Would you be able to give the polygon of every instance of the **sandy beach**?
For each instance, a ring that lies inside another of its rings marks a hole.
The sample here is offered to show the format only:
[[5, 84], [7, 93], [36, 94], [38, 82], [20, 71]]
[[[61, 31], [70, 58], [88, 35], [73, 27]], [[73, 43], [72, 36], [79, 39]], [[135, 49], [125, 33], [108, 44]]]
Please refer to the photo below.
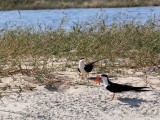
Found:
[[[57, 72], [56, 74], [58, 79], [60, 77], [64, 83], [58, 86], [58, 89], [46, 89], [46, 85], [37, 85], [31, 84], [37, 87], [32, 91], [27, 90], [19, 94], [13, 92], [1, 98], [0, 105], [0, 116], [1, 120], [7, 120], [5, 119], [12, 120], [78, 120], [110, 120], [108, 119], [117, 120], [131, 120], [129, 119], [136, 120], [159, 120], [160, 114], [160, 76], [156, 75], [156, 76], [149, 75], [147, 79], [150, 82], [147, 84], [143, 77], [139, 76], [138, 73], [133, 76], [117, 76], [117, 78], [112, 80], [114, 82], [124, 84], [128, 84], [136, 86], [152, 86], [152, 91], [143, 92], [139, 93], [132, 92], [128, 92], [117, 94], [116, 95], [114, 100], [111, 100], [113, 94], [105, 89], [102, 83], [99, 85], [91, 81], [89, 84], [87, 80], [81, 80], [78, 76], [76, 72]], [[11, 77], [0, 78], [2, 79], [0, 85], [6, 84], [6, 82], [14, 84], [15, 82], [17, 86], [17, 82], [13, 81], [12, 81]], [[20, 85], [29, 84], [29, 82], [22, 80], [27, 77], [19, 74], [15, 76], [21, 80]], [[96, 76], [91, 74], [90, 76]]]

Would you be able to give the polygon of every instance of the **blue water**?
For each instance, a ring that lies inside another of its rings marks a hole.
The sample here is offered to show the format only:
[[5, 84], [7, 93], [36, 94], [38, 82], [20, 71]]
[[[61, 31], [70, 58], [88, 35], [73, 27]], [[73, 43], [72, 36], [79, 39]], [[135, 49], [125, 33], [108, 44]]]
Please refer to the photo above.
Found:
[[48, 26], [52, 27], [56, 29], [60, 26], [62, 19], [64, 19], [65, 23], [63, 27], [66, 29], [70, 29], [75, 23], [83, 24], [83, 22], [88, 21], [94, 21], [98, 20], [105, 19], [105, 23], [109, 25], [110, 26], [115, 21], [122, 23], [125, 21], [129, 21], [133, 20], [139, 24], [145, 24], [145, 22], [149, 19], [156, 19], [157, 23], [158, 24], [159, 24], [160, 18], [160, 7], [134, 7], [130, 8], [102, 8], [104, 9], [98, 8], [91, 8], [85, 9], [87, 8], [81, 9], [58, 9], [38, 10], [22, 10], [0, 11], [0, 29], [6, 28], [7, 29], [11, 29], [18, 26], [23, 27], [28, 27], [32, 26], [37, 27], [39, 24], [43, 27]]

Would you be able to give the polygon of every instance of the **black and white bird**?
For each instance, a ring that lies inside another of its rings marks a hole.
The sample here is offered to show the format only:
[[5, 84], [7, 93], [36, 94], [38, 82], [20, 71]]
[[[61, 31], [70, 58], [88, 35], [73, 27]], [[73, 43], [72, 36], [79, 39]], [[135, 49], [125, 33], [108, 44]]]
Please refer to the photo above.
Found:
[[152, 91], [144, 88], [150, 88], [148, 87], [135, 87], [130, 85], [120, 84], [114, 83], [110, 81], [108, 75], [104, 74], [100, 75], [102, 76], [96, 78], [95, 81], [96, 82], [104, 81], [103, 82], [104, 86], [106, 89], [107, 90], [113, 93], [114, 93], [112, 99], [113, 101], [115, 94], [115, 93], [119, 93], [129, 91], [141, 92], [148, 91]]
[[91, 72], [92, 71], [94, 67], [94, 63], [98, 62], [99, 61], [103, 59], [100, 59], [90, 63], [86, 63], [86, 62], [85, 58], [81, 58], [79, 61], [78, 68], [79, 73], [81, 74], [82, 78], [87, 78], [89, 76], [89, 72]]

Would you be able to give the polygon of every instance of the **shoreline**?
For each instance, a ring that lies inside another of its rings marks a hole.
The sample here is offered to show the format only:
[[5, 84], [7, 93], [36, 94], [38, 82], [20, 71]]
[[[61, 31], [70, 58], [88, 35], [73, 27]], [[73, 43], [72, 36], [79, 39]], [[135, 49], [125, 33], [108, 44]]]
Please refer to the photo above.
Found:
[[160, 7], [160, 6], [156, 5], [155, 6], [153, 5], [150, 6], [150, 5], [146, 6], [119, 6], [115, 7], [117, 6], [113, 7], [115, 6], [106, 7], [108, 6], [104, 7], [97, 7], [99, 6], [95, 7], [72, 7], [58, 8], [60, 7], [56, 8], [39, 8], [33, 9], [35, 8], [20, 8], [6, 9], [0, 9], [0, 11], [5, 11], [20, 10], [58, 10], [73, 9], [95, 9], [93, 8], [97, 9], [96, 8], [102, 9], [111, 8], [131, 8], [146, 7]]
[[145, 1], [141, 0], [139, 1], [135, 0], [126, 2], [127, 1], [123, 0], [121, 2], [117, 0], [110, 1], [108, 0], [87, 0], [83, 1], [79, 0], [75, 1], [66, 1], [68, 2], [62, 1], [52, 1], [48, 0], [48, 1], [43, 0], [35, 1], [37, 0], [30, 2], [32, 1], [27, 1], [27, 0], [23, 2], [22, 3], [17, 0], [17, 1], [6, 0], [5, 2], [0, 2], [0, 9], [1, 11], [6, 10], [32, 10], [49, 9], [61, 9], [78, 8], [114, 8], [131, 7], [139, 7], [156, 6], [160, 6], [160, 1], [156, 0]]

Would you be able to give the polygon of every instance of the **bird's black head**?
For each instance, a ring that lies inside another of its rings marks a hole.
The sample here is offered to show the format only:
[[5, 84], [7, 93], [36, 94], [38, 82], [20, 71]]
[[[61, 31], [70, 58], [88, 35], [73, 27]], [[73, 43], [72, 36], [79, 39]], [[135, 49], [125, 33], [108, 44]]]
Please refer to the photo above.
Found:
[[86, 59], [83, 57], [81, 58], [79, 59], [81, 60]]
[[102, 74], [101, 77], [105, 77], [109, 78], [108, 75], [104, 74]]

